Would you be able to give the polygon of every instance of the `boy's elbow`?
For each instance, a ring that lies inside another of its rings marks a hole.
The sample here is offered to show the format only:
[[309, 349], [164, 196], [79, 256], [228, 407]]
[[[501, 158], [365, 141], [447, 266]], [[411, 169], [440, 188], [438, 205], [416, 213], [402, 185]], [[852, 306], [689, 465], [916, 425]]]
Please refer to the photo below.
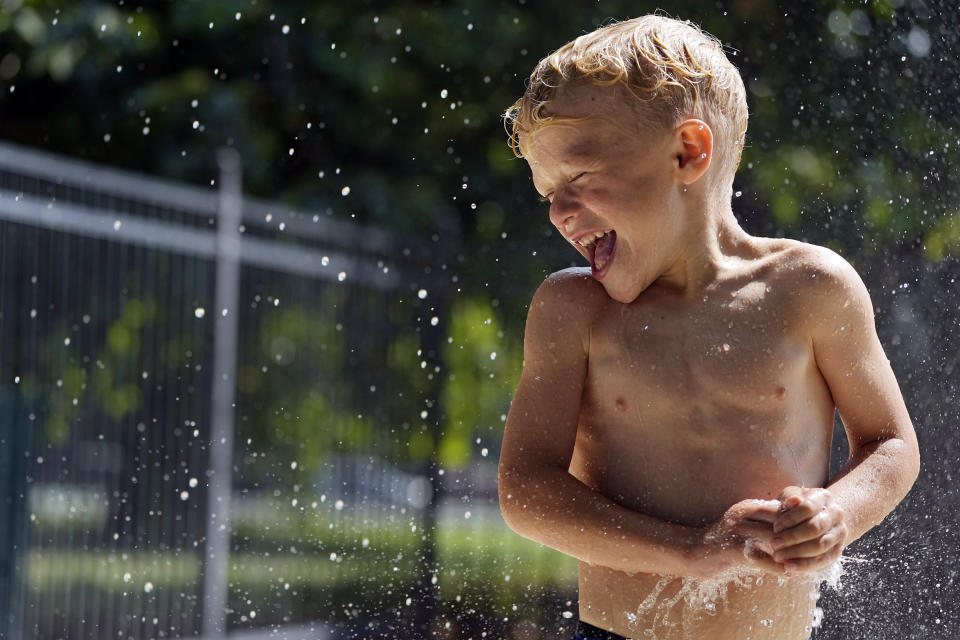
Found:
[[916, 440], [915, 436], [912, 440], [910, 449], [909, 476], [909, 484], [911, 488], [918, 478], [921, 468], [921, 457], [917, 440]]
[[522, 527], [522, 519], [523, 508], [521, 498], [524, 483], [518, 472], [501, 466], [498, 472], [498, 498], [501, 515], [508, 527], [518, 533]]
[[902, 493], [902, 498], [906, 495], [914, 485], [919, 476], [921, 468], [921, 458], [917, 438], [912, 432], [899, 437], [901, 450], [896, 458], [900, 468], [899, 475], [903, 482]]

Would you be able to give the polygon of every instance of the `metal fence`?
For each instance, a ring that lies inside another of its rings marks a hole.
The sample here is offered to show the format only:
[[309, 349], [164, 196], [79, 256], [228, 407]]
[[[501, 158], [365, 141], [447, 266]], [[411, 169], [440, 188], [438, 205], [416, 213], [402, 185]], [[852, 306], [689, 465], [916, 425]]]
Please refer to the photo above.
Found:
[[190, 187], [82, 163], [0, 143], [0, 612], [0, 638], [90, 638], [247, 637], [256, 629], [270, 630], [270, 637], [344, 637], [351, 621], [387, 638], [426, 628], [437, 614], [436, 518], [441, 503], [433, 450], [444, 415], [440, 403], [441, 335], [448, 319], [457, 233], [453, 227], [427, 239], [408, 237], [241, 197], [240, 159], [230, 151], [220, 153], [217, 189]]
[[[425, 241], [334, 220], [324, 211], [305, 213], [241, 197], [238, 157], [221, 155], [217, 189], [186, 187], [0, 143], [0, 638], [77, 639], [192, 637], [243, 639], [569, 638], [568, 620], [575, 609], [575, 563], [506, 531], [496, 509], [495, 476], [499, 425], [488, 425], [470, 463], [458, 469], [437, 467], [437, 444], [452, 421], [443, 407], [444, 386], [455, 373], [443, 359], [453, 339], [451, 328], [457, 232], [450, 228]], [[858, 264], [873, 294], [881, 337], [899, 377], [920, 435], [925, 468], [908, 502], [852, 550], [871, 559], [850, 569], [844, 592], [824, 594], [826, 617], [818, 638], [846, 638], [851, 627], [871, 637], [933, 637], [957, 625], [957, 575], [948, 551], [957, 545], [955, 470], [960, 451], [956, 434], [960, 263], [954, 259], [933, 265], [909, 248]], [[476, 370], [477, 394], [490, 392], [486, 371]], [[833, 469], [845, 458], [838, 433]]]

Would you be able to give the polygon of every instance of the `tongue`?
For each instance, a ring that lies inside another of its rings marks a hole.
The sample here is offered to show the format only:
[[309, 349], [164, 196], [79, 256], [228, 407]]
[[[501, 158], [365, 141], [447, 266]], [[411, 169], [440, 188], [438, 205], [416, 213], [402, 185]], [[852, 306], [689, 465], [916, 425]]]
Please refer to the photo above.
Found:
[[612, 230], [595, 242], [595, 250], [593, 256], [593, 264], [602, 266], [607, 262], [612, 255], [616, 240], [616, 232]]

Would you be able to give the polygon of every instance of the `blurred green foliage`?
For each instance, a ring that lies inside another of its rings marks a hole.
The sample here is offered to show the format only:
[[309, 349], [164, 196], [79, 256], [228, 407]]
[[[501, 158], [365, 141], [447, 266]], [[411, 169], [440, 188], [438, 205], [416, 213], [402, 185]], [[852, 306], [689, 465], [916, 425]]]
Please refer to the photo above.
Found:
[[[204, 186], [216, 181], [215, 150], [227, 144], [241, 151], [246, 192], [324, 215], [430, 236], [454, 216], [462, 230], [459, 253], [448, 267], [458, 278], [448, 314], [443, 313], [442, 369], [428, 367], [412, 303], [333, 286], [313, 287], [245, 312], [238, 356], [237, 485], [304, 486], [325, 473], [333, 456], [359, 454], [421, 470], [432, 455], [443, 468], [462, 469], [488, 445], [493, 455], [522, 363], [523, 316], [533, 290], [548, 272], [582, 260], [552, 232], [523, 162], [510, 154], [500, 116], [523, 91], [524, 80], [540, 57], [597, 25], [658, 9], [648, 1], [420, 0], [338, 2], [238, 0], [181, 0], [159, 3], [47, 0], [0, 0], [0, 139]], [[751, 118], [733, 206], [748, 232], [791, 236], [831, 246], [853, 261], [892, 249], [913, 249], [934, 262], [960, 255], [960, 85], [955, 81], [960, 18], [952, 0], [917, 2], [909, 0], [675, 0], [668, 13], [692, 20], [723, 40], [746, 85]], [[63, 321], [48, 334], [41, 359], [59, 383], [49, 398], [45, 436], [50, 444], [65, 444], [73, 423], [144, 418], [150, 385], [175, 388], [178, 396], [209, 391], [179, 383], [184, 369], [205, 361], [211, 319], [189, 325], [146, 292], [102, 313], [91, 332], [96, 356], [84, 363], [61, 358], [70, 325]], [[407, 521], [346, 530], [303, 517], [271, 515], [267, 523], [237, 520], [234, 541], [242, 550], [230, 572], [236, 602], [270, 593], [271, 569], [304, 576], [296, 588], [330, 592], [335, 582], [357, 593], [383, 573], [384, 562], [419, 544]], [[458, 567], [438, 579], [446, 600], [464, 593], [473, 604], [488, 596], [503, 614], [532, 582], [571, 590], [572, 561], [502, 529], [437, 530], [438, 565]], [[67, 550], [73, 564], [48, 550], [28, 563], [31, 586], [58, 582], [102, 593], [127, 590], [126, 572], [137, 586], [149, 574], [159, 594], [187, 591], [201, 570], [196, 555], [152, 551], [122, 559]], [[260, 554], [258, 543], [347, 554], [352, 581], [321, 554]], [[398, 562], [411, 585], [417, 559], [409, 553]], [[374, 540], [368, 558], [355, 549], [363, 534]], [[155, 349], [148, 382], [142, 376], [147, 348]], [[162, 323], [166, 342], [149, 342]], [[46, 392], [27, 380], [22, 393]]]
[[[204, 183], [216, 147], [235, 145], [244, 156], [246, 185], [250, 193], [401, 229], [428, 233], [444, 211], [458, 214], [468, 242], [494, 243], [481, 213], [492, 205], [509, 214], [500, 224], [508, 239], [487, 254], [501, 259], [462, 266], [476, 280], [526, 272], [534, 282], [540, 273], [528, 255], [546, 221], [530, 189], [524, 165], [507, 152], [499, 114], [522, 92], [524, 79], [538, 58], [569, 39], [607, 21], [656, 10], [653, 2], [546, 3], [535, 0], [373, 3], [215, 1], [184, 0], [161, 4], [5, 0], [0, 11], [0, 70], [5, 114], [0, 136], [126, 167]], [[673, 2], [669, 13], [695, 21], [725, 41], [747, 84], [752, 118], [739, 186], [746, 196], [738, 206], [760, 232], [784, 232], [835, 244], [852, 253], [925, 239], [939, 219], [958, 213], [956, 173], [944, 170], [958, 161], [955, 70], [946, 62], [957, 45], [957, 14], [949, 2], [810, 0], [784, 6], [771, 0], [687, 1]]]
[[451, 310], [450, 336], [445, 352], [445, 358], [450, 374], [444, 386], [444, 405], [447, 409], [446, 427], [439, 448], [439, 460], [444, 467], [457, 468], [463, 467], [473, 459], [473, 438], [479, 434], [496, 437], [505, 413], [504, 390], [515, 389], [521, 367], [522, 349], [516, 336], [505, 337], [500, 319], [494, 308], [478, 299], [465, 298], [455, 301]]
[[[441, 464], [455, 468], [470, 462], [477, 437], [497, 436], [521, 365], [522, 319], [531, 293], [545, 273], [581, 259], [552, 234], [522, 162], [507, 147], [500, 114], [521, 94], [526, 76], [540, 56], [597, 25], [658, 9], [654, 3], [611, 0], [559, 5], [533, 0], [358, 3], [232, 0], [150, 3], [5, 0], [0, 5], [0, 137], [131, 169], [204, 184], [212, 182], [214, 150], [227, 144], [241, 151], [247, 192], [332, 216], [428, 235], [443, 227], [442, 218], [456, 216], [463, 234], [454, 268], [460, 280], [447, 322], [440, 429], [428, 430], [421, 397], [431, 388], [406, 306], [390, 305], [380, 388], [391, 387], [381, 412], [357, 410], [366, 403], [344, 374], [360, 370], [349, 344], [346, 288], [325, 290], [322, 303], [290, 302], [249, 329], [239, 366], [239, 400], [251, 452], [271, 452], [246, 458], [255, 468], [291, 459], [315, 467], [334, 453], [368, 452], [401, 462], [424, 461], [435, 451]], [[752, 233], [794, 236], [835, 247], [853, 260], [895, 247], [918, 246], [931, 261], [960, 253], [960, 197], [955, 167], [960, 157], [955, 69], [945, 61], [956, 48], [960, 22], [948, 2], [813, 0], [785, 5], [770, 0], [680, 0], [669, 13], [695, 21], [724, 41], [747, 86], [751, 120], [733, 208]], [[109, 419], [131, 416], [145, 401], [137, 375], [144, 333], [156, 319], [153, 301], [131, 299], [105, 329], [98, 361], [65, 368], [47, 420], [50, 441], [63, 443], [69, 422], [79, 416], [74, 400], [86, 388]], [[197, 336], [172, 337], [160, 366], [173, 373]], [[377, 438], [386, 421], [393, 436]], [[402, 380], [408, 389], [392, 388], [388, 380]], [[64, 332], [52, 332], [51, 350]]]
[[[333, 517], [327, 509], [297, 508], [280, 502], [256, 498], [251, 501], [270, 506], [262, 513], [240, 508], [234, 522], [234, 550], [231, 555], [230, 580], [231, 600], [239, 611], [257, 610], [269, 616], [275, 599], [287, 600], [282, 610], [290, 614], [309, 592], [318, 594], [306, 615], [332, 622], [344, 617], [346, 603], [362, 592], [367, 600], [378, 600], [391, 590], [414, 592], [417, 557], [412, 551], [423, 543], [404, 521], [367, 520]], [[576, 587], [576, 560], [515, 535], [495, 523], [471, 523], [466, 527], [448, 526], [439, 530], [437, 542], [438, 566], [449, 568], [438, 572], [438, 586], [443, 600], [485, 607], [494, 616], [512, 615], [511, 605], [522, 600], [531, 583], [567, 591]], [[102, 598], [124, 593], [131, 597], [157, 599], [189, 591], [202, 577], [202, 559], [199, 553], [168, 550], [135, 551], [127, 553], [69, 550], [47, 551], [29, 556], [27, 581], [30, 589], [49, 594], [71, 593], [76, 590], [95, 590]], [[385, 567], [395, 568], [392, 586], [385, 575]]]
[[[356, 411], [358, 402], [339, 377], [352, 365], [333, 310], [347, 303], [333, 290], [319, 307], [291, 304], [256, 328], [258, 350], [240, 363], [240, 395], [259, 408], [255, 422], [284, 456], [316, 465], [332, 451], [367, 451], [374, 441], [390, 459], [422, 460], [436, 449], [445, 465], [458, 467], [470, 460], [473, 437], [497, 431], [520, 366], [521, 322], [530, 294], [545, 273], [580, 259], [549, 232], [545, 208], [537, 203], [523, 162], [510, 155], [499, 116], [519, 95], [536, 60], [571, 38], [606, 22], [656, 10], [655, 3], [618, 1], [551, 3], [529, 0], [373, 3], [229, 0], [153, 3], [4, 0], [0, 8], [0, 137], [170, 178], [209, 184], [215, 149], [228, 144], [242, 152], [247, 192], [325, 214], [422, 234], [435, 233], [444, 217], [457, 216], [464, 235], [454, 268], [461, 279], [449, 322], [440, 440], [416, 418], [429, 379], [410, 375], [420, 363], [420, 338], [398, 329], [384, 345], [388, 370], [412, 383], [408, 393], [395, 393], [390, 410], [410, 417], [385, 444], [375, 437], [377, 416]], [[696, 22], [722, 39], [745, 80], [752, 117], [733, 208], [753, 233], [790, 235], [835, 247], [854, 260], [897, 246], [918, 246], [930, 260], [942, 260], [960, 251], [957, 102], [960, 92], [949, 57], [958, 44], [958, 18], [947, 2], [813, 0], [785, 5], [769, 0], [680, 0], [669, 12]], [[111, 419], [122, 419], [144, 402], [132, 365], [142, 357], [142, 333], [155, 314], [149, 300], [131, 300], [105, 330], [103, 350], [96, 366], [66, 368], [48, 423], [51, 441], [62, 441], [78, 391], [88, 387]], [[167, 364], [182, 360], [185, 345], [172, 344]], [[335, 377], [308, 369], [321, 362]]]

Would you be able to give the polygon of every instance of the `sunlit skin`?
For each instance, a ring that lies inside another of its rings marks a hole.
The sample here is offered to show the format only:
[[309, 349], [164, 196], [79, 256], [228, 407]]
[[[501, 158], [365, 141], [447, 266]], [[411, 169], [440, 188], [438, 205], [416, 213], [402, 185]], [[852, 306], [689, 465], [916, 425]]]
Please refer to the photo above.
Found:
[[[611, 229], [617, 233], [612, 258], [602, 270], [568, 269], [549, 276], [534, 295], [527, 318], [523, 372], [507, 421], [500, 461], [500, 503], [505, 520], [518, 533], [579, 559], [580, 619], [628, 637], [687, 638], [807, 638], [817, 585], [812, 575], [836, 562], [844, 548], [881, 520], [906, 494], [917, 475], [919, 459], [914, 431], [897, 383], [875, 333], [870, 297], [854, 270], [832, 251], [795, 241], [752, 237], [737, 225], [727, 193], [717, 192], [711, 127], [692, 117], [658, 134], [631, 134], [624, 125], [637, 115], [615, 90], [585, 87], [561, 92], [549, 105], [551, 114], [585, 119], [547, 126], [520, 140], [537, 191], [549, 201], [549, 221], [589, 261], [592, 252], [577, 241]], [[769, 576], [760, 584], [732, 587], [714, 612], [660, 606], [680, 590], [681, 576], [703, 579], [737, 567], [760, 569]], [[839, 475], [827, 477], [835, 408], [840, 411], [852, 455]], [[663, 575], [675, 577], [636, 620], [630, 621]]]

